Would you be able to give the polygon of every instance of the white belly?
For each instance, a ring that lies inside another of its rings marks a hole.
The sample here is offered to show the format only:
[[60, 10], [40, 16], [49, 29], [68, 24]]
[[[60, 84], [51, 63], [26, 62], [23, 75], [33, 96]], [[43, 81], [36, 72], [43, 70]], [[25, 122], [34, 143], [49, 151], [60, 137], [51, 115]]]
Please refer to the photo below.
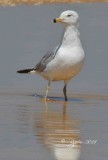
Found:
[[80, 51], [76, 48], [72, 49], [74, 50], [69, 50], [68, 54], [67, 52], [66, 54], [64, 47], [63, 49], [59, 51], [55, 58], [46, 66], [46, 68], [42, 74], [42, 76], [48, 80], [53, 81], [67, 80], [72, 78], [79, 73], [83, 65], [84, 58], [84, 54], [83, 50], [80, 50]]

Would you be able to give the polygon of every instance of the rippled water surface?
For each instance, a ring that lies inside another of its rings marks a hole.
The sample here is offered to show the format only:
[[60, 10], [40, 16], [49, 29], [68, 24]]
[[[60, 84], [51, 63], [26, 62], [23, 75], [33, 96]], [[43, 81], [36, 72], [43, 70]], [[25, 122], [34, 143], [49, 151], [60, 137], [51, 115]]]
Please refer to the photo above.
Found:
[[[102, 159], [106, 160], [108, 156], [108, 86], [108, 76], [107, 72], [108, 64], [107, 62], [108, 58], [108, 44], [107, 46], [108, 38], [108, 34], [107, 30], [108, 26], [108, 5], [103, 3], [99, 4], [94, 4], [59, 4], [40, 6], [17, 6], [13, 8], [9, 7], [4, 8], [0, 7], [0, 22], [1, 20], [0, 29], [0, 68], [0, 160], [55, 160], [102, 160]], [[57, 17], [63, 11], [68, 9], [76, 10], [80, 16], [80, 31], [82, 44], [84, 48], [86, 56], [86, 59], [84, 67], [80, 74], [69, 83], [68, 88], [68, 102], [64, 102], [63, 94], [62, 93], [63, 83], [61, 82], [51, 84], [51, 88], [48, 95], [47, 104], [44, 100], [45, 89], [47, 82], [40, 77], [32, 75], [20, 75], [15, 73], [19, 69], [33, 67], [47, 51], [54, 47], [59, 42], [63, 29], [61, 25], [52, 23], [53, 18]]]

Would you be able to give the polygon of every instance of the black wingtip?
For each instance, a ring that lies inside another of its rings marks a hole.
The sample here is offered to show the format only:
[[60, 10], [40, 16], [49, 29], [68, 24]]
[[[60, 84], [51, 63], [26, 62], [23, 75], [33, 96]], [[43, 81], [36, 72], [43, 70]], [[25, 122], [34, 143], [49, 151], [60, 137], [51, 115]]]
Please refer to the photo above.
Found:
[[25, 70], [20, 70], [16, 72], [18, 73], [31, 73], [29, 72], [35, 70], [33, 69], [23, 69]]
[[22, 70], [18, 70], [20, 71], [17, 71], [17, 73], [23, 73]]

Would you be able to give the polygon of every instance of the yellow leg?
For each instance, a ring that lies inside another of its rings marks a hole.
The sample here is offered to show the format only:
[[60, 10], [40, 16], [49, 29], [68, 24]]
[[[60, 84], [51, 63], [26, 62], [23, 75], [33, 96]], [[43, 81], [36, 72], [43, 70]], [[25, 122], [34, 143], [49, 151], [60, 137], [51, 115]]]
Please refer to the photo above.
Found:
[[50, 86], [50, 82], [48, 82], [48, 83], [45, 95], [45, 101], [46, 103], [48, 93]]

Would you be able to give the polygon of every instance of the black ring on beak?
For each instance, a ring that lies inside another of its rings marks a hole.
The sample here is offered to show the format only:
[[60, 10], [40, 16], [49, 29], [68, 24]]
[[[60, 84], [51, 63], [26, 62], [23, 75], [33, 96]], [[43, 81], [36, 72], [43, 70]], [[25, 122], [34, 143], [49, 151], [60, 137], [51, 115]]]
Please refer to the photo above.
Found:
[[53, 23], [56, 23], [57, 22], [55, 18], [53, 21]]

